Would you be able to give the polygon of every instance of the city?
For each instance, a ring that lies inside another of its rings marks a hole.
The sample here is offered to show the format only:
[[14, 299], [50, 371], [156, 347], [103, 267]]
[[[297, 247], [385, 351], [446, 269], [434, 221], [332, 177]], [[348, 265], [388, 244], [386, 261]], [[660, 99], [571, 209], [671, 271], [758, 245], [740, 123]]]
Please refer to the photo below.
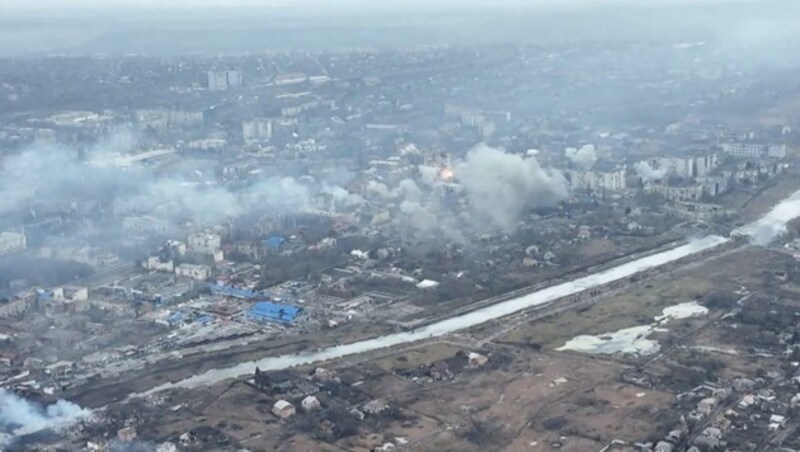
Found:
[[754, 65], [739, 49], [713, 41], [666, 39], [424, 45], [161, 56], [135, 53], [9, 55], [0, 59], [0, 411], [0, 447], [4, 450], [206, 450], [711, 451], [800, 451], [800, 139], [800, 59]]

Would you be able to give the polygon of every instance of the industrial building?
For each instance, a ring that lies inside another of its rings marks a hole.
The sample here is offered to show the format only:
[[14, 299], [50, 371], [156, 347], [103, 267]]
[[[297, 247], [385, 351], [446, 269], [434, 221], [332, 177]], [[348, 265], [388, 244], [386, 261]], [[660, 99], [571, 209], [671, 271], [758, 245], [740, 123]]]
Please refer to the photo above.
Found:
[[301, 308], [296, 306], [279, 304], [267, 301], [259, 301], [251, 309], [248, 314], [251, 319], [258, 321], [268, 321], [285, 323], [289, 323], [293, 322], [301, 311]]

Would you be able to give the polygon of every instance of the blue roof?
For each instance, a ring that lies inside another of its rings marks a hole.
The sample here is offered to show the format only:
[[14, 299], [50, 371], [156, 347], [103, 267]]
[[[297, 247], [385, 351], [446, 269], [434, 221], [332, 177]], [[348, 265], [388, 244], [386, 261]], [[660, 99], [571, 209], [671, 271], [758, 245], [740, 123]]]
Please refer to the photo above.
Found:
[[280, 246], [286, 241], [285, 238], [278, 236], [272, 236], [268, 238], [263, 242], [272, 248], [276, 249], [281, 247]]
[[174, 325], [183, 321], [186, 319], [186, 314], [181, 311], [177, 311], [171, 314], [170, 314], [167, 320], [170, 325]]
[[258, 301], [251, 309], [249, 313], [250, 317], [257, 320], [268, 321], [275, 321], [287, 323], [294, 321], [302, 309], [296, 306], [279, 304], [266, 301]]

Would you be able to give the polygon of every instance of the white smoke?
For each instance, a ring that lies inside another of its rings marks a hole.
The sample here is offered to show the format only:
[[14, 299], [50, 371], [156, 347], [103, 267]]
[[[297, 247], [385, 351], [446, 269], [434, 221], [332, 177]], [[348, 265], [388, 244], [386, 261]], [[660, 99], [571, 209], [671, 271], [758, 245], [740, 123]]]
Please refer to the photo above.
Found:
[[667, 169], [665, 168], [654, 169], [647, 161], [642, 161], [634, 165], [634, 169], [639, 177], [646, 183], [648, 183], [659, 180], [663, 179], [667, 174]]
[[92, 412], [73, 403], [64, 400], [60, 400], [46, 407], [42, 407], [24, 399], [7, 390], [0, 390], [0, 427], [13, 430], [13, 436], [21, 436], [48, 429], [61, 430], [82, 421], [91, 420]]
[[391, 191], [386, 184], [372, 180], [368, 182], [366, 187], [367, 191], [374, 193], [384, 198], [390, 198], [393, 196]]
[[473, 211], [479, 221], [487, 221], [493, 226], [505, 229], [513, 227], [519, 219], [524, 210], [539, 207], [554, 205], [568, 196], [568, 183], [560, 171], [543, 168], [534, 157], [526, 158], [484, 145], [479, 145], [468, 153], [466, 160], [457, 167], [456, 176], [464, 188]]
[[356, 193], [353, 193], [340, 186], [324, 184], [321, 190], [324, 193], [331, 195], [337, 205], [347, 207], [354, 207], [362, 205], [364, 202], [364, 198]]
[[800, 191], [798, 191], [774, 207], [766, 214], [757, 220], [742, 227], [734, 232], [736, 234], [749, 236], [752, 243], [762, 246], [768, 245], [788, 232], [787, 224], [800, 216]]
[[85, 162], [108, 159], [108, 151], [104, 148], [91, 151], [84, 159], [69, 149], [35, 146], [18, 154], [7, 157], [0, 168], [0, 215], [21, 217], [35, 211], [32, 207], [38, 205], [64, 208], [86, 202], [109, 206], [117, 216], [151, 216], [167, 222], [181, 224], [187, 221], [207, 226], [248, 213], [293, 212], [312, 207], [315, 193], [331, 194], [340, 206], [357, 206], [363, 201], [360, 196], [330, 182], [310, 186], [290, 177], [275, 177], [256, 180], [248, 185], [232, 188], [218, 184], [213, 176], [215, 168], [198, 160], [171, 166], [170, 173], [164, 174], [144, 165], [134, 164], [124, 167], [112, 165], [99, 166]]
[[442, 182], [441, 181], [439, 173], [441, 171], [435, 167], [423, 165], [419, 165], [418, 170], [420, 174], [420, 178], [423, 183], [424, 184], [430, 187], [434, 186]]
[[394, 192], [395, 195], [401, 197], [405, 200], [418, 203], [422, 201], [424, 194], [414, 181], [410, 179], [403, 179], [398, 185]]
[[582, 169], [588, 170], [592, 168], [598, 159], [597, 156], [595, 146], [590, 144], [587, 144], [578, 149], [571, 147], [565, 148], [565, 157], [571, 161], [575, 165]]

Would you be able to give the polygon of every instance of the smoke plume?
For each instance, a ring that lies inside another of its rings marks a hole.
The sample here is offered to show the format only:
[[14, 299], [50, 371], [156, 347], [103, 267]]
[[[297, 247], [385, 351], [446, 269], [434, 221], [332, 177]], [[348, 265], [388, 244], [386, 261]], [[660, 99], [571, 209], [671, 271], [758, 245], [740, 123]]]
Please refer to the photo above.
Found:
[[565, 157], [571, 161], [575, 165], [582, 169], [588, 170], [592, 168], [598, 159], [594, 145], [586, 144], [579, 149], [568, 147], [565, 151]]
[[787, 227], [789, 223], [797, 218], [800, 213], [800, 191], [798, 191], [774, 207], [766, 214], [757, 220], [746, 225], [734, 232], [749, 237], [752, 243], [760, 246], [764, 246], [768, 245], [787, 233]]
[[102, 145], [82, 156], [72, 150], [56, 147], [35, 146], [18, 154], [6, 158], [0, 171], [0, 216], [10, 219], [38, 213], [40, 209], [73, 210], [83, 206], [99, 206], [119, 216], [149, 216], [175, 224], [190, 222], [202, 226], [209, 226], [246, 213], [293, 212], [311, 207], [314, 193], [326, 193], [332, 196], [338, 205], [350, 206], [362, 203], [360, 197], [338, 186], [324, 183], [314, 188], [291, 177], [253, 177], [240, 183], [234, 188], [222, 185], [216, 180], [213, 167], [206, 168], [199, 161], [181, 162], [171, 167], [168, 174], [162, 174], [150, 167], [135, 163], [119, 165], [120, 156]]
[[24, 399], [7, 390], [0, 390], [0, 427], [12, 430], [15, 436], [21, 436], [48, 429], [59, 430], [91, 418], [92, 412], [68, 401], [62, 400], [46, 407], [42, 407]]
[[648, 162], [643, 161], [636, 164], [634, 168], [637, 174], [645, 183], [649, 183], [655, 181], [663, 179], [667, 173], [667, 169], [665, 168], [654, 169]]
[[457, 167], [456, 176], [464, 188], [469, 202], [478, 220], [485, 220], [494, 226], [504, 229], [513, 227], [519, 219], [524, 210], [539, 207], [554, 205], [568, 196], [567, 181], [560, 171], [543, 168], [534, 157], [526, 158], [484, 145], [480, 145], [469, 152], [465, 161]]

